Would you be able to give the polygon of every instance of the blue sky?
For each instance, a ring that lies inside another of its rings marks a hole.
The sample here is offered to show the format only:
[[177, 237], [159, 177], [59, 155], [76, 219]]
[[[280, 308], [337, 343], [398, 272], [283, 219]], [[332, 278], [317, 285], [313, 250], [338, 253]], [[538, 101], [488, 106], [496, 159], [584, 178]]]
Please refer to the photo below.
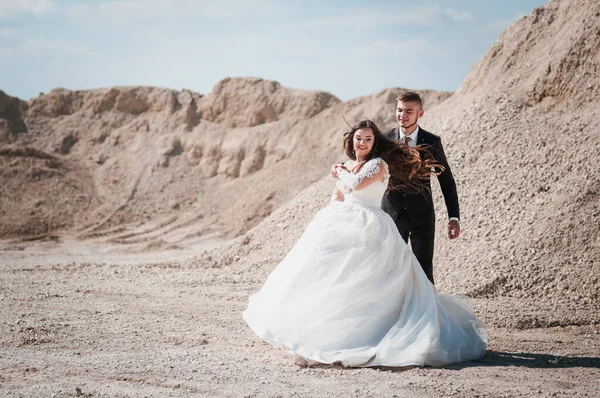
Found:
[[288, 87], [329, 91], [343, 100], [373, 93], [388, 87], [401, 86], [410, 88], [456, 90], [476, 62], [512, 22], [547, 2], [543, 0], [451, 0], [391, 1], [317, 0], [295, 1], [260, 0], [125, 0], [121, 1], [47, 0], [0, 0], [0, 89], [11, 95], [26, 99], [55, 88], [85, 89], [123, 85], [146, 85], [180, 89], [185, 88], [207, 94], [220, 79], [227, 77], [254, 76], [277, 81]]

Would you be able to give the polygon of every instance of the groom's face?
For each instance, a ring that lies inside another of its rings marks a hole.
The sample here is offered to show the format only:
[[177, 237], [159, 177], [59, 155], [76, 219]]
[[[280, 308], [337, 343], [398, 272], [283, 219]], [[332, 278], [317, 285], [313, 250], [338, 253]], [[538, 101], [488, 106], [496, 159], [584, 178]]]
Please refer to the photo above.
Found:
[[396, 114], [396, 118], [401, 128], [408, 129], [416, 125], [420, 117], [422, 117], [424, 112], [418, 102], [412, 101], [408, 102], [402, 101], [398, 101], [397, 105]]

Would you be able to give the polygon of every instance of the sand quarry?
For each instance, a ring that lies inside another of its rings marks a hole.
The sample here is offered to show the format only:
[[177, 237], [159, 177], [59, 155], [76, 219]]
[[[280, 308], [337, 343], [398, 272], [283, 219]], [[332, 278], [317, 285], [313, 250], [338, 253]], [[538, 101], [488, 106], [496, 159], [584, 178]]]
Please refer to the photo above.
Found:
[[441, 136], [458, 185], [463, 231], [460, 240], [450, 242], [444, 235], [446, 214], [437, 182], [433, 182], [438, 224], [434, 269], [439, 291], [465, 295], [489, 329], [489, 353], [480, 360], [441, 368], [347, 369], [337, 366], [301, 367], [255, 337], [240, 318], [246, 302], [297, 239], [316, 211], [327, 203], [334, 181], [327, 175], [331, 164], [343, 159], [341, 145], [346, 123], [370, 117], [383, 127], [394, 127], [395, 97], [405, 88], [395, 87], [344, 102], [329, 93], [291, 89], [273, 81], [256, 78], [224, 78], [208, 94], [151, 87], [118, 87], [80, 91], [59, 88], [25, 102], [0, 91], [0, 395], [10, 397], [293, 397], [600, 397], [600, 42], [600, 2], [593, 0], [553, 0], [512, 24], [479, 61], [456, 92], [422, 90], [426, 111], [422, 125]]

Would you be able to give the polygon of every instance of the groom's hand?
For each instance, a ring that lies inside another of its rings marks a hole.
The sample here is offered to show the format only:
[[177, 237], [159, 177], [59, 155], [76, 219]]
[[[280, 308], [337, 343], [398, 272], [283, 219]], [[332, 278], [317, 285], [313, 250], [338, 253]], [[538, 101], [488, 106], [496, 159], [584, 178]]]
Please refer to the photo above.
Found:
[[456, 220], [450, 220], [448, 224], [448, 238], [452, 240], [458, 238], [460, 234], [460, 225], [458, 221]]
[[331, 169], [331, 174], [333, 178], [337, 178], [337, 171], [340, 166], [340, 164], [334, 164]]
[[337, 164], [333, 165], [331, 169], [331, 173], [332, 177], [337, 178], [338, 176], [338, 169], [343, 168], [341, 169], [349, 170], [343, 164]]

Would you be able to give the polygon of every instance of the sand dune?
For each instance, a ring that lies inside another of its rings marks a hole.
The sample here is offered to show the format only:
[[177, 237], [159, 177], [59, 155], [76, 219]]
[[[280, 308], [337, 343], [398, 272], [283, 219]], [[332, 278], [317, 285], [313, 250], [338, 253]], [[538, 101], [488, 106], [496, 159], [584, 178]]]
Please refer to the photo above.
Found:
[[334, 367], [299, 368], [255, 338], [240, 318], [247, 299], [288, 251], [317, 210], [326, 204], [334, 182], [327, 174], [331, 164], [342, 159], [341, 136], [349, 123], [370, 117], [382, 127], [393, 127], [395, 99], [402, 87], [392, 88], [344, 102], [327, 93], [286, 88], [276, 82], [255, 78], [225, 78], [208, 94], [149, 87], [119, 87], [81, 91], [58, 89], [26, 102], [0, 92], [0, 302], [1, 389], [15, 396], [155, 396], [199, 394], [203, 396], [444, 396], [471, 397], [596, 396], [600, 365], [600, 280], [600, 114], [600, 2], [593, 0], [553, 0], [512, 24], [474, 67], [456, 93], [423, 90], [426, 108], [423, 126], [441, 136], [458, 185], [463, 228], [461, 239], [451, 242], [445, 236], [446, 213], [438, 186], [433, 182], [438, 224], [434, 270], [439, 291], [465, 294], [490, 329], [490, 351], [482, 360], [445, 369], [360, 370], [350, 371]]

